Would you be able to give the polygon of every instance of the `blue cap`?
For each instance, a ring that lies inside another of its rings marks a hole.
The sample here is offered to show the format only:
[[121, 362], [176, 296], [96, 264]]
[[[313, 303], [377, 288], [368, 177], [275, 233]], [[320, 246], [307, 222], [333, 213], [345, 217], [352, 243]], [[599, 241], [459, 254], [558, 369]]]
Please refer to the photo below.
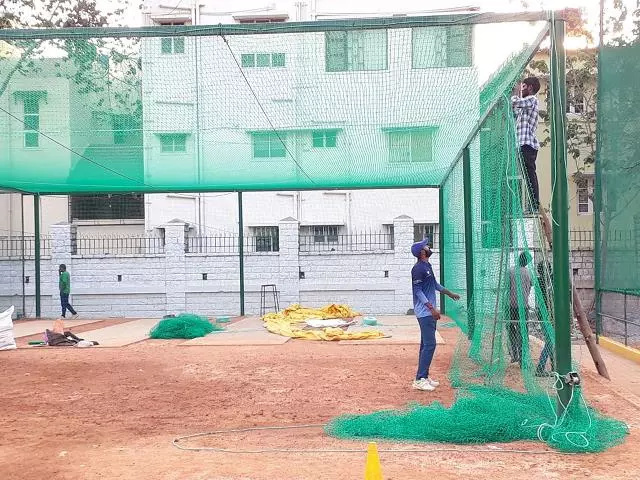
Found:
[[414, 257], [419, 258], [420, 254], [420, 251], [424, 249], [429, 250], [430, 250], [429, 243], [429, 239], [422, 240], [424, 241], [414, 243], [411, 248], [411, 252]]

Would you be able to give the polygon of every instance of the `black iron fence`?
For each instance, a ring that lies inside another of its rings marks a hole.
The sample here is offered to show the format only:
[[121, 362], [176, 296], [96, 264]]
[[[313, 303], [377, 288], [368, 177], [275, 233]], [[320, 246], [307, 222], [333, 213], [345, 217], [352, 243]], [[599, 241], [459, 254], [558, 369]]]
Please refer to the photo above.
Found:
[[72, 240], [72, 253], [83, 256], [102, 255], [142, 255], [161, 254], [165, 252], [165, 242], [164, 237], [152, 235], [143, 235], [137, 236], [131, 235], [123, 236], [81, 237], [77, 237], [74, 243]]
[[375, 251], [394, 251], [394, 233], [384, 232], [386, 233], [365, 233], [343, 234], [311, 234], [299, 236], [299, 251], [304, 253], [311, 252], [352, 252]]
[[[8, 237], [0, 238], [0, 258], [22, 259], [24, 253], [24, 259], [33, 259], [35, 256], [35, 250], [36, 244], [34, 236], [26, 236], [23, 238], [22, 236], [9, 238]], [[48, 257], [51, 253], [51, 239], [45, 235], [40, 238], [40, 251], [42, 257]]]
[[[210, 236], [190, 236], [186, 238], [185, 247], [185, 252], [189, 253], [208, 254], [206, 253], [219, 254], [239, 254], [239, 235], [230, 233]], [[244, 253], [262, 253], [279, 252], [279, 233], [274, 232], [264, 235], [247, 235], [243, 237], [243, 245]]]
[[599, 333], [603, 335], [621, 342], [628, 346], [632, 346], [636, 348], [640, 347], [640, 295], [635, 292], [631, 293], [625, 292], [601, 291], [600, 304], [601, 327]]

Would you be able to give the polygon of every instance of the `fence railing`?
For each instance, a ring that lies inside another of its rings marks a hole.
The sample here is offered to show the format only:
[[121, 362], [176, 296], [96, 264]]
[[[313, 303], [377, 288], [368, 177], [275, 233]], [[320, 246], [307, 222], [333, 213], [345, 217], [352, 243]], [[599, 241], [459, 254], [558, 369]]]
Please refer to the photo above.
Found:
[[[237, 234], [224, 234], [226, 235], [206, 236], [190, 236], [186, 238], [185, 247], [185, 252], [203, 254], [209, 253], [226, 254], [239, 254], [239, 238]], [[248, 235], [243, 237], [243, 241], [244, 253], [260, 253], [279, 252], [279, 234], [273, 234], [271, 235]]]
[[329, 235], [325, 234], [319, 235], [299, 235], [299, 252], [353, 252], [376, 251], [394, 251], [394, 233], [355, 233], [349, 234]]
[[[628, 250], [640, 247], [640, 238], [636, 238], [636, 233], [632, 230], [616, 230], [609, 230], [603, 239], [607, 249], [614, 250]], [[595, 247], [595, 232], [591, 229], [575, 229], [570, 231], [571, 250], [593, 250]]]
[[122, 236], [100, 237], [77, 237], [74, 245], [72, 241], [72, 253], [83, 256], [94, 255], [138, 255], [161, 254], [165, 252], [165, 239], [161, 236], [145, 235], [139, 236]]
[[640, 296], [622, 292], [601, 291], [600, 313], [602, 320], [602, 324], [601, 329], [598, 333], [622, 342], [628, 346], [632, 346], [636, 348], [640, 346]]
[[[0, 238], [0, 258], [4, 258], [21, 259], [24, 251], [24, 259], [33, 259], [35, 256], [35, 236], [25, 236], [23, 245], [23, 237]], [[51, 239], [45, 235], [40, 238], [40, 253], [43, 258], [51, 255]]]

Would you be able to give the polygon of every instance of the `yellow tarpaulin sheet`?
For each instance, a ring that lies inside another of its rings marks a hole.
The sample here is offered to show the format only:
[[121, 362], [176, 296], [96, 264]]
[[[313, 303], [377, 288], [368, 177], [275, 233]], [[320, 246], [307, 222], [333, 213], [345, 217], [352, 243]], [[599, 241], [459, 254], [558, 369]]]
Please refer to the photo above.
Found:
[[281, 312], [265, 314], [262, 318], [266, 329], [272, 333], [293, 338], [313, 340], [357, 340], [379, 338], [385, 336], [381, 331], [373, 330], [351, 332], [335, 327], [329, 327], [321, 329], [309, 330], [304, 329], [306, 320], [313, 319], [332, 319], [336, 318], [349, 319], [361, 315], [345, 305], [328, 305], [319, 309], [307, 308], [294, 304]]

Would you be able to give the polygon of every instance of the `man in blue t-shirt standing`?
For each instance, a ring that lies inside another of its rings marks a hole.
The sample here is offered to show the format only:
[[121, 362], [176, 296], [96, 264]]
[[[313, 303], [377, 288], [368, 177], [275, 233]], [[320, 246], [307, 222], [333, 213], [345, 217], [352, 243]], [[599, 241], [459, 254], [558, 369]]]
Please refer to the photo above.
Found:
[[441, 313], [435, 308], [436, 302], [436, 290], [448, 296], [454, 300], [459, 300], [460, 296], [446, 289], [436, 281], [429, 259], [432, 253], [427, 240], [413, 244], [411, 249], [412, 253], [418, 260], [411, 271], [414, 309], [421, 331], [421, 341], [419, 353], [418, 368], [415, 381], [413, 383], [413, 388], [425, 391], [433, 391], [440, 383], [429, 376], [429, 370], [436, 347], [436, 325]]

